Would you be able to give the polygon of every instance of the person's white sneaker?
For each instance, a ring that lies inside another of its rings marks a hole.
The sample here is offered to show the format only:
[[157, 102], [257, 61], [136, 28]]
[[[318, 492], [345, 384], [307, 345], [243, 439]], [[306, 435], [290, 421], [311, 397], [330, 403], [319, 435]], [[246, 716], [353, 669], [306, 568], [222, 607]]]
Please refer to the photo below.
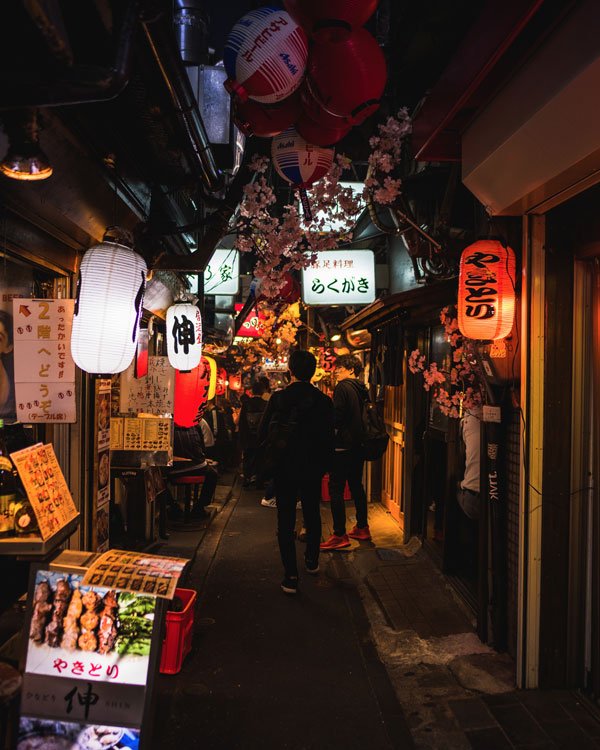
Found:
[[296, 510], [301, 510], [302, 508], [302, 506], [301, 501], [297, 501], [296, 506]]
[[265, 507], [272, 508], [276, 508], [276, 499], [275, 497], [268, 499], [264, 496], [261, 500], [261, 505]]

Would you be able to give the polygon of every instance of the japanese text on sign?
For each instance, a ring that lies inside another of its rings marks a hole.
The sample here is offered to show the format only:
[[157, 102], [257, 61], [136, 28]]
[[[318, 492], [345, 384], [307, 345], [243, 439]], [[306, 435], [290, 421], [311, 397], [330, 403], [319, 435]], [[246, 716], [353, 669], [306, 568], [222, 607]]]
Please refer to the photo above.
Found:
[[204, 294], [219, 295], [237, 295], [239, 291], [239, 251], [232, 249], [217, 248], [213, 254], [204, 272]]
[[302, 297], [306, 305], [314, 305], [367, 304], [375, 300], [375, 269], [373, 252], [369, 250], [352, 250], [350, 251], [328, 251], [320, 252], [310, 266], [302, 271]]

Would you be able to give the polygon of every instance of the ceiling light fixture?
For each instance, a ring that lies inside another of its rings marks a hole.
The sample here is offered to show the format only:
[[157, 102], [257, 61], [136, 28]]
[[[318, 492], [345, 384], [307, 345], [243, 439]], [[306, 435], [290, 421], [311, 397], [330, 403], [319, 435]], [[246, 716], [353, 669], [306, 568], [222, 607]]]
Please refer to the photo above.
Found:
[[25, 114], [19, 113], [18, 118], [13, 121], [5, 117], [5, 127], [9, 140], [9, 149], [0, 163], [0, 172], [11, 179], [26, 181], [36, 181], [46, 179], [52, 175], [53, 170], [48, 158], [39, 145], [39, 129], [36, 110], [28, 110]]

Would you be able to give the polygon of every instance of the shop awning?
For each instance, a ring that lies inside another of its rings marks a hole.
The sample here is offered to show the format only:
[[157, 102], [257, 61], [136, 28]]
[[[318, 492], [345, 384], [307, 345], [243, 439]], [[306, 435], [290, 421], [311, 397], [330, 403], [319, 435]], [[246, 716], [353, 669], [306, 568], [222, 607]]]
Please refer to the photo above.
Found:
[[392, 320], [396, 317], [402, 319], [405, 323], [424, 324], [435, 323], [438, 319], [441, 308], [456, 301], [457, 279], [454, 278], [391, 295], [377, 300], [346, 319], [341, 326], [343, 330], [368, 328], [369, 329]]

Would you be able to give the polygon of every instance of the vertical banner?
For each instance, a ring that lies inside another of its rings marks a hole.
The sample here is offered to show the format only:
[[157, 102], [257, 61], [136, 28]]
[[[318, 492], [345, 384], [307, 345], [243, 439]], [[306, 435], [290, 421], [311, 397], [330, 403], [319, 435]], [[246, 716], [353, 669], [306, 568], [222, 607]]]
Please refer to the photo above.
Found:
[[110, 496], [110, 422], [111, 400], [111, 379], [96, 379], [95, 386], [94, 469], [92, 478], [93, 486], [93, 505], [92, 550], [105, 553], [109, 548], [109, 518]]
[[74, 305], [74, 300], [21, 298], [13, 300], [14, 356], [14, 374], [17, 418], [22, 422], [71, 423], [76, 422], [75, 367], [71, 354], [70, 344]]

